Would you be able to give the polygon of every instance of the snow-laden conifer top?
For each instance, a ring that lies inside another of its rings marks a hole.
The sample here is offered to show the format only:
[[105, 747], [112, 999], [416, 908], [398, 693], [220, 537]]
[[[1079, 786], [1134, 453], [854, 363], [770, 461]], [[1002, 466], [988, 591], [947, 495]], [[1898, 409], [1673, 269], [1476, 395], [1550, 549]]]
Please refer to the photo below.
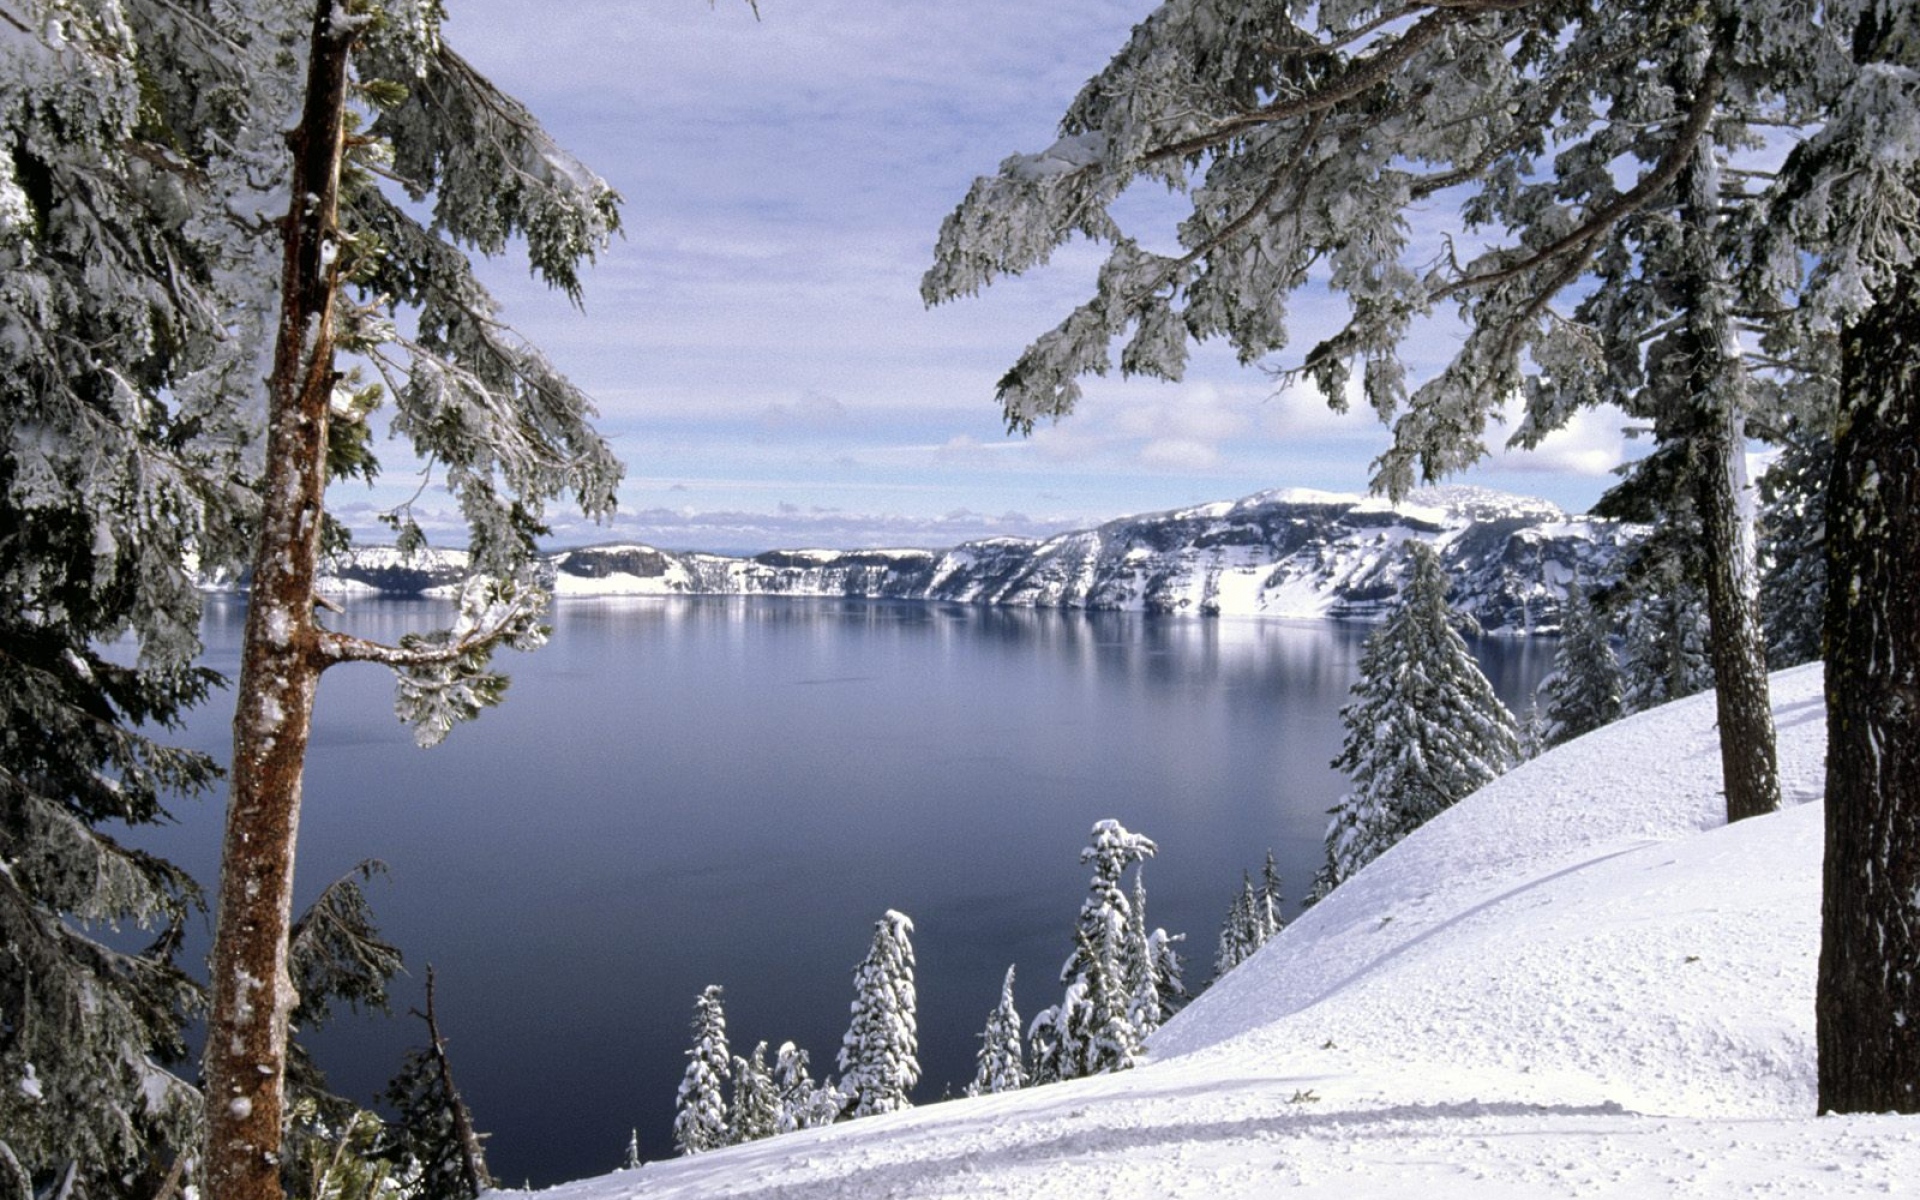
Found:
[[1920, 1121], [1891, 1117], [1814, 1118], [1812, 1004], [1818, 919], [1823, 715], [1817, 666], [1773, 677], [1787, 811], [1729, 827], [1722, 824], [1711, 697], [1697, 697], [1614, 724], [1508, 773], [1385, 853], [1178, 1016], [1149, 1042], [1152, 1061], [1130, 1072], [914, 1109], [566, 1186], [561, 1200], [691, 1197], [1021, 1197], [1096, 1195], [1135, 1198], [1317, 1197], [1828, 1196], [1901, 1194], [1920, 1173]]

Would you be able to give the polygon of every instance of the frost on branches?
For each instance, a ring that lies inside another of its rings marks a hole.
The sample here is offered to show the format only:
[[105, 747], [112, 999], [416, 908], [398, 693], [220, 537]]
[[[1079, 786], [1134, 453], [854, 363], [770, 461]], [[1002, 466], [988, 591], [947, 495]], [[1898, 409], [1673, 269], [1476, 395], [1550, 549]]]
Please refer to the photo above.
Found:
[[847, 1116], [858, 1117], [894, 1111], [911, 1105], [909, 1094], [919, 1079], [914, 952], [910, 940], [914, 925], [906, 915], [890, 910], [876, 923], [869, 953], [855, 971], [856, 996], [851, 1008], [851, 1020], [839, 1053], [840, 1087], [847, 1096]]
[[[201, 998], [174, 961], [183, 924], [200, 902], [197, 886], [171, 863], [121, 847], [108, 829], [167, 820], [162, 798], [206, 791], [220, 774], [211, 758], [165, 745], [164, 736], [219, 678], [200, 666], [194, 563], [211, 570], [240, 560], [252, 499], [242, 484], [256, 441], [258, 370], [225, 278], [254, 264], [216, 235], [228, 214], [205, 182], [207, 148], [245, 140], [240, 71], [226, 30], [183, 17], [171, 3], [103, 0], [16, 0], [0, 19], [0, 1189], [16, 1196], [149, 1197], [187, 1167], [198, 1132], [200, 1097], [185, 1081], [183, 1028]], [[93, 935], [114, 926], [131, 935], [111, 945]]]
[[[1248, 364], [1286, 351], [1292, 296], [1326, 286], [1347, 310], [1331, 337], [1277, 365], [1283, 380], [1309, 380], [1341, 412], [1359, 397], [1393, 428], [1393, 444], [1374, 463], [1373, 487], [1396, 497], [1482, 459], [1489, 421], [1524, 412], [1510, 443], [1531, 448], [1587, 407], [1621, 405], [1700, 461], [1699, 481], [1730, 819], [1773, 810], [1779, 803], [1755, 596], [1750, 498], [1740, 471], [1747, 428], [1760, 407], [1751, 374], [1801, 371], [1805, 339], [1777, 344], [1750, 364], [1741, 341], [1790, 310], [1791, 282], [1749, 274], [1735, 298], [1742, 235], [1757, 221], [1759, 198], [1735, 160], [1766, 155], [1761, 130], [1820, 118], [1820, 102], [1794, 83], [1832, 64], [1804, 9], [1774, 19], [1733, 0], [1633, 10], [1541, 0], [1460, 0], [1402, 5], [1167, 0], [1069, 106], [1052, 148], [1005, 159], [996, 175], [980, 179], [944, 224], [921, 291], [930, 304], [973, 294], [1002, 275], [1033, 271], [1076, 235], [1106, 245], [1091, 297], [1027, 347], [1000, 381], [997, 395], [1010, 428], [1025, 431], [1073, 410], [1085, 375], [1122, 374], [1180, 379], [1192, 342], [1223, 336]], [[1466, 328], [1458, 353], [1428, 379], [1414, 378], [1402, 346], [1415, 323], [1454, 312]], [[1141, 181], [1185, 194], [1192, 210], [1174, 229], [1129, 229], [1114, 202]]]
[[1324, 895], [1419, 826], [1515, 765], [1519, 749], [1516, 722], [1484, 678], [1455, 625], [1461, 618], [1447, 605], [1447, 580], [1436, 555], [1422, 542], [1409, 542], [1409, 575], [1394, 610], [1365, 643], [1354, 701], [1340, 711], [1347, 734], [1334, 767], [1348, 774], [1353, 789], [1338, 803], [1326, 837], [1327, 861], [1315, 883], [1315, 894]]

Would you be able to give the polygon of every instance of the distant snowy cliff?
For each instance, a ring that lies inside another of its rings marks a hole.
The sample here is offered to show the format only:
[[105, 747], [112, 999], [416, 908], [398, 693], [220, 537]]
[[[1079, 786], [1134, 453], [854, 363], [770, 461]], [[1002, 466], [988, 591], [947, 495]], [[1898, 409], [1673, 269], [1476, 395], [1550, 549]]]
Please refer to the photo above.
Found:
[[[1639, 527], [1567, 514], [1547, 502], [1471, 488], [1438, 488], [1417, 492], [1404, 503], [1297, 490], [1268, 491], [1244, 499], [1127, 518], [1045, 540], [990, 539], [945, 550], [774, 551], [747, 558], [665, 551], [632, 543], [552, 552], [543, 559], [558, 596], [667, 595], [768, 595], [913, 599], [1021, 606], [1225, 615], [1369, 618], [1397, 593], [1403, 564], [1398, 546], [1416, 538], [1436, 547], [1454, 582], [1453, 602], [1492, 632], [1518, 634], [1556, 625], [1566, 583], [1611, 581], [1620, 552], [1643, 534]], [[427, 595], [448, 587], [464, 567], [464, 553], [443, 550], [403, 560], [390, 548], [368, 547], [347, 552], [329, 564], [324, 590]]]

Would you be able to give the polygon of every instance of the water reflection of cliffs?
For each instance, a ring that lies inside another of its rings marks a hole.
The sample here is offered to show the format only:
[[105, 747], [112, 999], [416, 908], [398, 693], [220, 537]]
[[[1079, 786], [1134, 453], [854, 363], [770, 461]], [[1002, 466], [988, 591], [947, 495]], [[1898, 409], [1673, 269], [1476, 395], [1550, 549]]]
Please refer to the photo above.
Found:
[[[544, 558], [559, 595], [771, 595], [929, 600], [1016, 607], [1301, 617], [1367, 618], [1398, 590], [1403, 542], [1417, 539], [1436, 546], [1454, 581], [1453, 601], [1491, 632], [1516, 633], [1556, 627], [1565, 585], [1576, 577], [1589, 584], [1609, 581], [1621, 551], [1641, 535], [1640, 527], [1566, 514], [1549, 503], [1470, 488], [1440, 488], [1417, 493], [1404, 504], [1297, 491], [1267, 492], [1236, 501], [1121, 519], [1042, 541], [994, 538], [945, 550], [783, 550], [747, 557], [665, 551], [632, 543], [557, 551]], [[390, 548], [372, 547], [345, 554], [333, 563], [327, 585], [336, 590], [422, 595], [447, 586], [465, 564], [459, 551], [402, 559]]]

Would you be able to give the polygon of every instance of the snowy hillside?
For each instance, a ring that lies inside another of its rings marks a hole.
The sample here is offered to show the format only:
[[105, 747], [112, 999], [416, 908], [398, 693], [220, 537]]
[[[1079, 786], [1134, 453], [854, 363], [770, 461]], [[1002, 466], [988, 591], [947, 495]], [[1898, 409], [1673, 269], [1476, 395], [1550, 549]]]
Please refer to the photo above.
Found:
[[[1611, 578], [1618, 553], [1640, 535], [1637, 527], [1567, 515], [1546, 502], [1472, 488], [1439, 488], [1416, 493], [1405, 504], [1297, 490], [1269, 491], [1239, 500], [1126, 518], [1043, 541], [992, 539], [945, 550], [783, 550], [743, 558], [666, 551], [635, 544], [590, 547], [553, 553], [545, 561], [559, 596], [732, 594], [893, 598], [1022, 606], [1294, 617], [1369, 617], [1397, 591], [1403, 564], [1399, 546], [1416, 538], [1436, 546], [1454, 584], [1453, 602], [1491, 631], [1524, 633], [1539, 625], [1555, 627], [1565, 584], [1576, 576], [1592, 584]], [[371, 547], [337, 557], [328, 565], [326, 589], [419, 593], [447, 589], [465, 561], [459, 551], [404, 564], [387, 548]]]
[[1920, 1175], [1920, 1118], [1813, 1118], [1812, 1004], [1817, 936], [1823, 717], [1817, 666], [1774, 677], [1787, 812], [1727, 828], [1719, 821], [1712, 699], [1705, 695], [1619, 723], [1520, 768], [1462, 803], [1366, 868], [1162, 1030], [1152, 1042], [1154, 1061], [1135, 1071], [987, 1098], [954, 1101], [644, 1167], [554, 1189], [553, 1200], [719, 1197], [1108, 1197], [1131, 1198], [1325, 1197], [1828, 1196], [1905, 1194]]

